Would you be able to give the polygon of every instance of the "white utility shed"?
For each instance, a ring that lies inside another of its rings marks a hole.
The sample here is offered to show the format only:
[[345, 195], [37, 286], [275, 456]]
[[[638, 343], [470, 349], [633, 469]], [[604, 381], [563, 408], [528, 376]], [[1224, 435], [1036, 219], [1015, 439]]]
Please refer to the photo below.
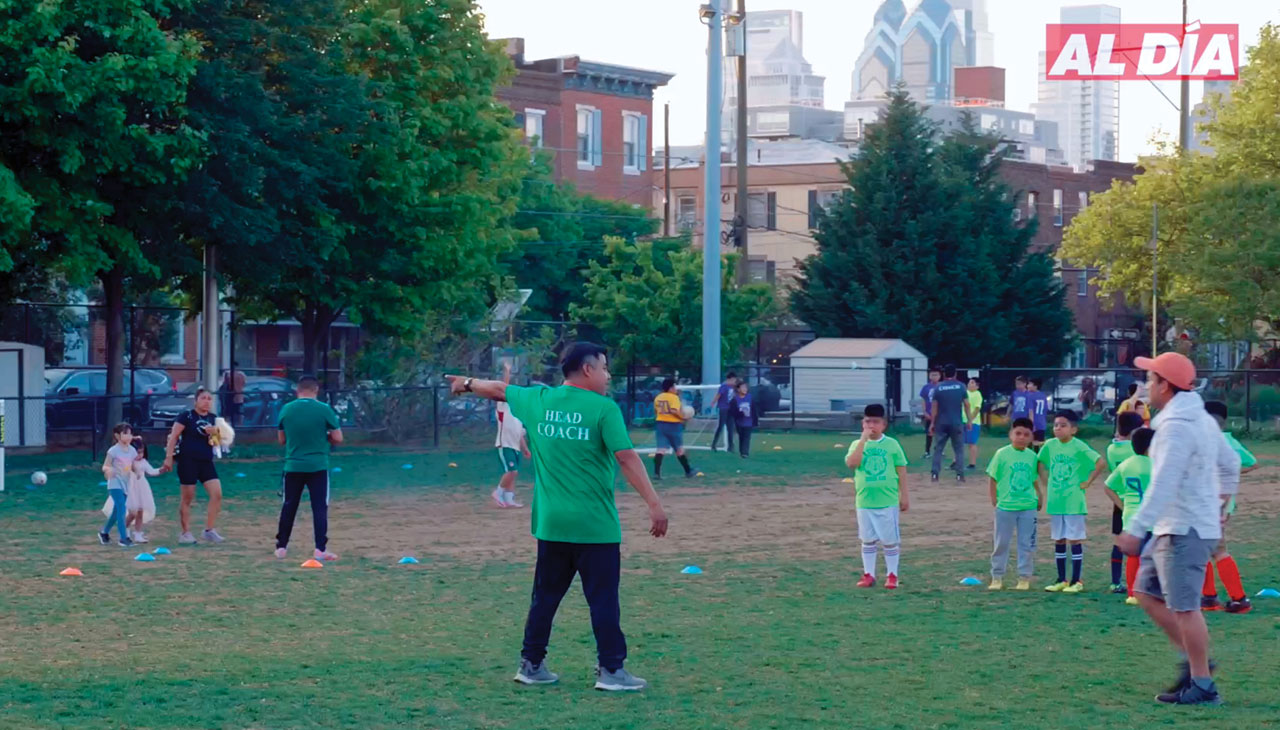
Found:
[[[908, 412], [920, 389], [927, 381], [928, 358], [901, 339], [820, 338], [793, 352], [790, 359], [793, 369], [793, 396], [797, 412], [825, 412], [842, 409], [832, 401], [845, 401], [843, 411], [870, 402], [886, 403], [892, 397], [896, 412]], [[887, 374], [895, 367], [898, 371], [896, 389]]]

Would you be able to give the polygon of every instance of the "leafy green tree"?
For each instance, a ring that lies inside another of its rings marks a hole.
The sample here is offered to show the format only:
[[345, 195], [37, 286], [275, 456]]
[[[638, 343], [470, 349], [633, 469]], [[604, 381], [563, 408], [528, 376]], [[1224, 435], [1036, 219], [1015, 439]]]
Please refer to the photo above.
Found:
[[1057, 364], [1070, 349], [1073, 325], [1051, 262], [1044, 254], [1029, 252], [1035, 222], [1020, 227], [1011, 220], [1016, 201], [998, 177], [1001, 156], [997, 140], [979, 134], [970, 126], [945, 140], [901, 87], [890, 92], [888, 105], [878, 122], [870, 126], [857, 155], [842, 165], [851, 187], [822, 214], [816, 234], [818, 253], [801, 263], [800, 285], [791, 295], [792, 310], [822, 336], [901, 338], [937, 360], [976, 364]]
[[[701, 362], [702, 302], [702, 251], [693, 250], [686, 239], [631, 242], [610, 236], [605, 242], [606, 263], [591, 261], [586, 286], [586, 303], [572, 306], [571, 313], [577, 320], [597, 327], [619, 362], [692, 367]], [[723, 270], [721, 351], [727, 354], [740, 352], [752, 342], [756, 332], [777, 314], [777, 305], [772, 288], [762, 283], [733, 288], [736, 258], [727, 256]]]
[[[100, 280], [105, 294], [108, 393], [122, 393], [124, 284], [130, 276], [159, 272], [154, 260], [164, 245], [147, 234], [173, 187], [197, 164], [201, 155], [201, 136], [186, 123], [186, 92], [197, 65], [198, 47], [192, 36], [166, 28], [170, 14], [184, 3], [179, 0], [79, 0], [72, 2], [6, 3], [0, 18], [0, 141], [0, 268], [9, 269], [20, 259], [53, 268], [73, 286], [84, 287]], [[119, 420], [123, 408], [120, 399], [110, 400], [107, 421]]]
[[1275, 123], [1280, 96], [1280, 29], [1270, 23], [1264, 26], [1229, 100], [1214, 99], [1214, 115], [1204, 126], [1213, 155], [1184, 154], [1167, 144], [1142, 162], [1143, 171], [1131, 182], [1116, 181], [1111, 189], [1094, 197], [1089, 207], [1077, 215], [1064, 234], [1063, 256], [1100, 270], [1099, 296], [1124, 295], [1128, 301], [1150, 305], [1152, 280], [1151, 232], [1153, 207], [1158, 210], [1159, 303], [1201, 336], [1252, 339], [1280, 325], [1280, 308], [1272, 292], [1280, 274], [1280, 241], [1273, 232], [1280, 226], [1280, 207], [1276, 206], [1275, 185], [1280, 173], [1274, 150], [1280, 147], [1280, 130]]

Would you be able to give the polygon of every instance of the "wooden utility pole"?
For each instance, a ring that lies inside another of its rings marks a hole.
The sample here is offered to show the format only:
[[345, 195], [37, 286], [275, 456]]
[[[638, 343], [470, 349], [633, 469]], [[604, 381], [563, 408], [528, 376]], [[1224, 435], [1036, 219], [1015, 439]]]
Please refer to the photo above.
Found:
[[664, 165], [664, 194], [663, 217], [664, 224], [663, 237], [671, 236], [672, 232], [670, 224], [671, 204], [670, 159], [670, 139], [669, 130], [670, 126], [669, 103], [664, 103], [664, 151], [663, 155]]
[[[1190, 137], [1191, 133], [1189, 111], [1189, 83], [1188, 76], [1190, 69], [1189, 64], [1188, 67], [1179, 69], [1181, 75], [1180, 86], [1179, 135], [1179, 148], [1181, 153], [1185, 154], [1190, 149]], [[1182, 16], [1183, 38], [1185, 38], [1188, 14], [1187, 5], [1187, 0], [1182, 0]]]

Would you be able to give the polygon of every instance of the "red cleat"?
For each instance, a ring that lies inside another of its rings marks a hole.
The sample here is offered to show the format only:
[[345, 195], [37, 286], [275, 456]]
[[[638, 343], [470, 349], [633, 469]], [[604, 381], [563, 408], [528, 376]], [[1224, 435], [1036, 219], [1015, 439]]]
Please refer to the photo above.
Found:
[[898, 588], [898, 577], [894, 574], [889, 574], [886, 579], [884, 586], [885, 589], [893, 590]]
[[863, 577], [857, 582], [856, 586], [862, 588], [867, 588], [874, 587], [875, 583], [875, 577], [868, 573], [864, 573]]

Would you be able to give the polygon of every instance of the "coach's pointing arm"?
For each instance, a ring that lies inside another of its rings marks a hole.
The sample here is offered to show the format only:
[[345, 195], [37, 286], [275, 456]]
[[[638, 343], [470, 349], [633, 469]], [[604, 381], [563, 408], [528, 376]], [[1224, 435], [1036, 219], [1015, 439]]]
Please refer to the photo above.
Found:
[[500, 380], [483, 380], [464, 376], [446, 375], [450, 385], [451, 394], [473, 393], [483, 398], [495, 401], [506, 402], [505, 394], [508, 384]]

